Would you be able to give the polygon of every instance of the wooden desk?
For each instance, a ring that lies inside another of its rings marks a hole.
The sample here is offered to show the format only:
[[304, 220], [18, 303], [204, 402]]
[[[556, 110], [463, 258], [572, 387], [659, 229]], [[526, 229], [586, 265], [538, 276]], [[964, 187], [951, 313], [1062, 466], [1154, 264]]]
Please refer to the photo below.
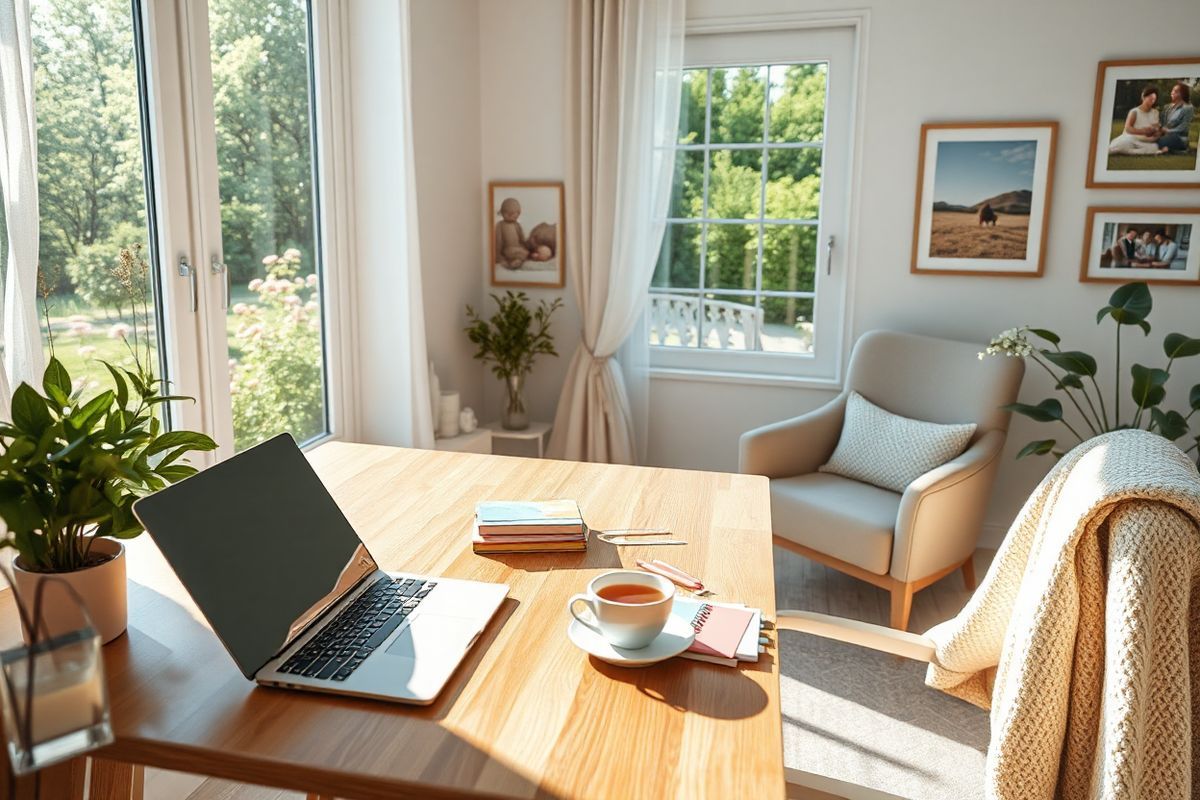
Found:
[[[737, 669], [677, 659], [643, 669], [619, 669], [591, 659], [566, 640], [566, 599], [603, 570], [633, 565], [635, 558], [661, 557], [714, 583], [723, 598], [762, 607], [772, 619], [775, 611], [767, 481], [763, 477], [501, 457], [330, 443], [310, 455], [316, 468], [383, 568], [511, 584], [510, 597], [434, 706], [424, 708], [258, 687], [243, 678], [146, 535], [131, 542], [129, 633], [105, 647], [116, 742], [98, 754], [104, 758], [346, 798], [436, 798], [470, 796], [533, 798], [783, 798], [784, 788], [778, 668], [773, 645], [758, 663]], [[590, 525], [597, 528], [667, 526], [689, 546], [618, 548], [595, 541], [581, 554], [478, 556], [470, 551], [468, 532], [473, 505], [482, 499], [576, 497]], [[0, 641], [18, 639], [10, 594], [0, 598]]]

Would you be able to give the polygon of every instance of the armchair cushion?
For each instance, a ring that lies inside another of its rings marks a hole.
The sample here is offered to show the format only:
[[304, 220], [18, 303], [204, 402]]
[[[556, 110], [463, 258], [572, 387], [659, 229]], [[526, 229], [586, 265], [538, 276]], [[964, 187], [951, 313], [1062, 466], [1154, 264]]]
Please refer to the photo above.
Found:
[[961, 454], [975, 432], [976, 423], [946, 425], [907, 418], [892, 413], [872, 403], [852, 390], [848, 397], [844, 423], [838, 443], [830, 459], [818, 470], [865, 482], [896, 492], [903, 492], [908, 485], [922, 475]]
[[770, 480], [770, 491], [773, 528], [776, 535], [798, 544], [856, 565], [873, 573], [882, 575], [888, 573], [892, 555], [894, 531], [901, 495], [888, 490], [831, 474], [812, 473], [805, 475]]

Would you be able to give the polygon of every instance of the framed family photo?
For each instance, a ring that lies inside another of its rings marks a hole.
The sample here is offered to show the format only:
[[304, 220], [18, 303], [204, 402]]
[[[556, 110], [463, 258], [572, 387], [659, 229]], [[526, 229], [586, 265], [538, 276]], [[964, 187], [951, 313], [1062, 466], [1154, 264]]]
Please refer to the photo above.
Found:
[[911, 269], [912, 273], [1038, 277], [1043, 271], [1058, 124], [1050, 121], [927, 124], [922, 126], [918, 170]]
[[508, 182], [494, 181], [488, 185], [490, 274], [492, 286], [507, 287], [562, 288], [565, 283], [563, 248], [563, 219], [565, 215], [563, 183], [558, 182], [514, 181]]
[[1087, 187], [1166, 188], [1200, 188], [1200, 166], [1197, 159], [1197, 141], [1200, 136], [1200, 123], [1195, 106], [1200, 100], [1200, 56], [1185, 58], [1106, 61], [1100, 63], [1097, 78], [1087, 180]]
[[1107, 282], [1122, 283], [1136, 280], [1151, 283], [1200, 285], [1200, 249], [1194, 239], [1195, 232], [1200, 231], [1200, 208], [1161, 208], [1089, 207], [1087, 215], [1080, 280], [1086, 282]]

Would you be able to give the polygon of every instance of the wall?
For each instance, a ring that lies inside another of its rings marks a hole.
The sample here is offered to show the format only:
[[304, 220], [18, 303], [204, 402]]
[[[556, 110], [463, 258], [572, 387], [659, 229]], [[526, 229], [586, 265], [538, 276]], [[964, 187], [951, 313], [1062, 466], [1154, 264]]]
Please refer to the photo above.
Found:
[[[980, 342], [1002, 329], [1029, 322], [1057, 329], [1072, 347], [1093, 352], [1103, 364], [1111, 364], [1112, 329], [1094, 324], [1094, 311], [1104, 305], [1113, 287], [1077, 282], [1085, 209], [1089, 204], [1200, 205], [1200, 191], [1084, 190], [1096, 64], [1103, 58], [1185, 55], [1197, 50], [1190, 27], [1163, 22], [1150, 39], [1129, 36], [1127, 26], [1111, 24], [1129, 10], [1120, 0], [1015, 0], [985, 13], [978, 4], [923, 0], [863, 2], [743, 0], [734, 6], [721, 0], [690, 0], [689, 19], [870, 7], [862, 183], [857, 196], [860, 224], [849, 312], [852, 335], [874, 328], [893, 328]], [[1038, 280], [915, 276], [908, 272], [919, 129], [922, 121], [1055, 119], [1060, 128], [1045, 277]], [[518, 0], [480, 4], [480, 65], [484, 180], [503, 177], [562, 178], [561, 34], [567, 0]], [[648, 460], [660, 466], [735, 470], [737, 436], [747, 428], [810, 410], [831, 397], [830, 391], [657, 379], [652, 382]], [[1046, 460], [1012, 460], [1024, 441], [1048, 436], [1046, 427], [1016, 419], [989, 522], [988, 538], [994, 543], [1050, 463]], [[1153, 336], [1130, 335], [1126, 358], [1157, 359], [1162, 335], [1173, 329], [1198, 334], [1200, 289], [1156, 287]], [[538, 365], [530, 388], [536, 416], [552, 417], [567, 357]], [[1166, 21], [1190, 18], [1191, 0], [1156, 0], [1139, 5], [1139, 17]], [[1177, 365], [1173, 396], [1180, 403], [1185, 388], [1200, 381], [1200, 359]], [[577, 340], [578, 314], [570, 307], [555, 326], [565, 355]], [[1050, 394], [1049, 380], [1030, 370], [1021, 399], [1035, 402]], [[528, 98], [537, 96], [537, 113], [529, 113]]]

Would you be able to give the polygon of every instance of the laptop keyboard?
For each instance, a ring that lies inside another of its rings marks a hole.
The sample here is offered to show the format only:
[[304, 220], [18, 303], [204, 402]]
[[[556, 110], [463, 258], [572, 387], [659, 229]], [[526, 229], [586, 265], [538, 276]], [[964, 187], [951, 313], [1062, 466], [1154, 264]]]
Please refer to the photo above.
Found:
[[401, 579], [381, 578], [327, 623], [320, 632], [287, 660], [277, 671], [322, 680], [343, 681], [396, 630], [435, 586], [435, 582], [416, 579]]

